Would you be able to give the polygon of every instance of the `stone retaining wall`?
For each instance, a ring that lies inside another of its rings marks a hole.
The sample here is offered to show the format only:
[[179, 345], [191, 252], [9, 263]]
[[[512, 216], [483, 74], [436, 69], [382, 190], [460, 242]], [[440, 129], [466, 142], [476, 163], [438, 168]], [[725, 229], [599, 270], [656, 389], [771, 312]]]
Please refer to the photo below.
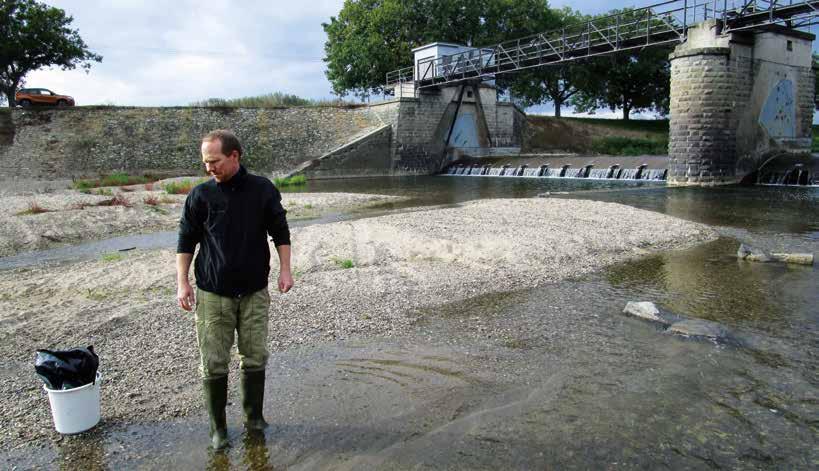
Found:
[[[245, 148], [244, 163], [257, 172], [286, 172], [304, 161], [317, 158], [361, 135], [368, 133], [384, 124], [379, 114], [368, 107], [354, 108], [284, 108], [278, 109], [194, 108], [137, 108], [79, 107], [71, 109], [15, 110], [11, 113], [11, 132], [0, 132], [0, 179], [16, 178], [64, 178], [90, 176], [117, 171], [197, 173], [201, 171], [200, 138], [208, 131], [218, 128], [229, 128], [238, 134]], [[1, 136], [13, 136], [10, 142]]]

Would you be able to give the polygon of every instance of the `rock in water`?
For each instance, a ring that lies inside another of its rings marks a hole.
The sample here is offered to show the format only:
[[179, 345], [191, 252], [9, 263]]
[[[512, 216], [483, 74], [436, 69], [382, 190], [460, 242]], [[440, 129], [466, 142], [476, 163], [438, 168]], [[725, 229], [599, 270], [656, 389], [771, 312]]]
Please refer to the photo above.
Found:
[[703, 337], [716, 340], [720, 340], [725, 338], [727, 334], [726, 329], [719, 323], [696, 319], [689, 319], [672, 324], [667, 330], [667, 332], [692, 337]]
[[744, 260], [760, 262], [767, 262], [772, 261], [770, 257], [762, 251], [751, 247], [741, 243], [737, 253], [737, 257]]
[[775, 260], [791, 264], [798, 264], [811, 266], [814, 262], [814, 257], [812, 253], [772, 253], [771, 256]]
[[658, 309], [653, 302], [634, 302], [630, 301], [626, 305], [623, 312], [627, 314], [647, 320], [661, 323], [665, 325], [671, 324], [661, 317]]

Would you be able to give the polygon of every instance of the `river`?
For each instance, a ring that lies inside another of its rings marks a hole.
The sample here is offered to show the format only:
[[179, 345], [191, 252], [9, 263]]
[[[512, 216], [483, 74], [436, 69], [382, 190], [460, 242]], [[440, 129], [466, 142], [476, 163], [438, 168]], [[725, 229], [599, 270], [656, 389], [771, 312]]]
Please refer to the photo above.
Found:
[[[408, 196], [411, 200], [377, 210], [410, 210], [415, 206], [450, 205], [477, 198], [568, 197], [617, 202], [717, 226], [722, 238], [685, 251], [671, 251], [612, 266], [602, 272], [532, 289], [477, 298], [421, 313], [421, 321], [401, 337], [346, 341], [291, 350], [271, 356], [265, 413], [272, 425], [263, 437], [242, 436], [237, 405], [231, 405], [229, 426], [233, 446], [225, 455], [207, 453], [205, 416], [189, 417], [168, 423], [126, 425], [60, 442], [34, 455], [5, 455], [10, 462], [68, 468], [115, 469], [126, 467], [197, 469], [592, 469], [606, 468], [687, 469], [810, 469], [819, 467], [817, 432], [819, 424], [819, 279], [816, 267], [744, 262], [734, 257], [740, 240], [770, 250], [819, 253], [819, 188], [737, 187], [705, 189], [673, 188], [642, 183], [566, 181], [521, 178], [421, 177], [312, 181], [305, 190], [361, 192]], [[649, 300], [677, 314], [720, 322], [740, 341], [736, 346], [669, 336], [654, 326], [620, 314], [628, 300]]]

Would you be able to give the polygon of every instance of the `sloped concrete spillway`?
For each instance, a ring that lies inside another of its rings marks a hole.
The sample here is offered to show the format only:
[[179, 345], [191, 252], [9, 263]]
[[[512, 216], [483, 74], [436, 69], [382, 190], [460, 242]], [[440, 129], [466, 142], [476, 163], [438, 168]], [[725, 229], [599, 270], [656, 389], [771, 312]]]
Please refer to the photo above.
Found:
[[542, 165], [538, 167], [530, 167], [526, 165], [515, 167], [508, 165], [497, 167], [472, 165], [474, 166], [452, 165], [445, 170], [444, 175], [455, 176], [519, 177], [546, 178], [580, 178], [602, 180], [636, 180], [665, 181], [667, 176], [667, 169], [650, 169], [645, 165], [641, 165], [636, 168], [624, 168], [619, 165], [613, 165], [606, 168], [595, 169], [593, 165], [588, 165], [583, 167], [573, 168], [569, 165], [565, 165], [558, 167], [551, 167], [547, 165]]

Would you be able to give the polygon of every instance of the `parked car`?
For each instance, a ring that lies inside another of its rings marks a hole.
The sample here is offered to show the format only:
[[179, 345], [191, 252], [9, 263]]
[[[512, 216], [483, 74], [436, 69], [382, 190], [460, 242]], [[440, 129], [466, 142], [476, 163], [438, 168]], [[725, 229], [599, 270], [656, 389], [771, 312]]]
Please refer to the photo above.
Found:
[[36, 105], [56, 106], [60, 107], [69, 106], [74, 106], [75, 104], [73, 97], [64, 95], [57, 94], [47, 89], [41, 88], [23, 88], [16, 92], [15, 97], [16, 104], [23, 107], [28, 107]]

